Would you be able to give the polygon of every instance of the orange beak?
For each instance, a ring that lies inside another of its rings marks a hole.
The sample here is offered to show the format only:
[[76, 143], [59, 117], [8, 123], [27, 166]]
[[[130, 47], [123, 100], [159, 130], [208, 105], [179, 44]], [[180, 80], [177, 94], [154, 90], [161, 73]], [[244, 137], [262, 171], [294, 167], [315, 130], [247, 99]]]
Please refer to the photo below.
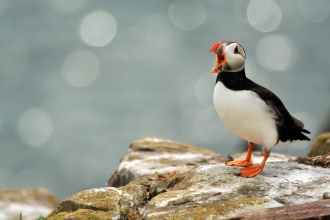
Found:
[[223, 46], [221, 42], [218, 42], [211, 47], [209, 51], [212, 52], [214, 52], [216, 55], [216, 63], [215, 67], [212, 68], [211, 73], [218, 73], [222, 71], [222, 68], [225, 63], [226, 63], [226, 59], [223, 53]]
[[210, 49], [209, 52], [213, 52], [216, 53], [217, 49], [220, 47], [221, 43], [222, 42], [217, 42], [219, 43], [215, 43]]

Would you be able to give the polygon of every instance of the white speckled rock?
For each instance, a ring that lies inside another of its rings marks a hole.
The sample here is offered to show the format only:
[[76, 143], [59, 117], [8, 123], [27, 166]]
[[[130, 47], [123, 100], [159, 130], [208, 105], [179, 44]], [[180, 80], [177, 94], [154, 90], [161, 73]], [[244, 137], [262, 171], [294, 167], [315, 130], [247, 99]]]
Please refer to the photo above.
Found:
[[[330, 216], [330, 201], [329, 197], [330, 191], [330, 168], [315, 167], [291, 161], [284, 157], [284, 161], [278, 162], [268, 162], [263, 171], [254, 178], [240, 178], [240, 168], [226, 166], [222, 157], [213, 152], [162, 139], [148, 137], [139, 140], [132, 144], [127, 154], [120, 163], [116, 172], [109, 180], [109, 185], [117, 185], [122, 187], [109, 187], [84, 191], [76, 194], [63, 201], [47, 218], [47, 220], [80, 219], [144, 219], [148, 220], [169, 219], [184, 220], [188, 219], [201, 220], [211, 220], [233, 218], [239, 219], [252, 213], [256, 217], [261, 209], [268, 219], [270, 213], [281, 213], [288, 217], [283, 219], [294, 219], [294, 215], [288, 214], [288, 210], [300, 211], [300, 216], [307, 218], [323, 216]], [[300, 204], [304, 204], [303, 209], [299, 210]], [[127, 186], [120, 186], [132, 180]], [[328, 159], [325, 155], [323, 159]]]
[[185, 172], [196, 166], [204, 164], [209, 164], [224, 163], [225, 159], [220, 155], [208, 150], [191, 146], [176, 142], [154, 137], [144, 137], [134, 142], [130, 147], [127, 154], [120, 162], [114, 174], [110, 178], [108, 182], [108, 186], [114, 186], [119, 187], [127, 184], [138, 177], [154, 177], [158, 174], [165, 174], [175, 172]]
[[13, 219], [19, 219], [19, 217], [21, 212], [24, 220], [33, 220], [37, 219], [40, 215], [45, 216], [49, 214], [59, 203], [58, 199], [56, 198], [54, 194], [47, 190], [39, 188], [25, 188], [21, 189], [11, 189], [0, 191], [0, 220]]
[[158, 195], [149, 202], [142, 213], [142, 219], [224, 219], [232, 217], [244, 212], [266, 208], [278, 207], [286, 205], [297, 204], [322, 200], [324, 193], [330, 192], [330, 169], [309, 166], [292, 162], [270, 162], [265, 167], [263, 172], [254, 178], [243, 178], [239, 176], [239, 172], [240, 168], [234, 167], [228, 167], [222, 164], [204, 165], [195, 168], [180, 176], [174, 177], [168, 182], [169, 190], [166, 192]]

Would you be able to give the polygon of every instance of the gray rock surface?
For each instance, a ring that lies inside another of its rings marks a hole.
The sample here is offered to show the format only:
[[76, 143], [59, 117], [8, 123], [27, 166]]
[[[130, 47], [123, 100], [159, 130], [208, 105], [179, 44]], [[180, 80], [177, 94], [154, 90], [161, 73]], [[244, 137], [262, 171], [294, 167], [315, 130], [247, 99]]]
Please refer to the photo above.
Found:
[[[219, 155], [210, 151], [158, 138], [145, 137], [132, 144], [127, 154], [120, 163], [116, 171], [109, 180], [109, 185], [119, 186], [126, 183], [131, 182], [119, 188], [109, 187], [89, 190], [78, 193], [63, 201], [47, 218], [48, 220], [71, 219], [149, 219], [198, 219], [205, 220], [234, 218], [246, 215], [253, 212], [254, 216], [260, 216], [258, 210], [264, 210], [263, 214], [272, 213], [273, 208], [276, 212], [281, 212], [281, 207], [294, 207], [282, 210], [294, 210], [299, 213], [299, 205], [312, 201], [314, 213], [305, 205], [304, 210], [300, 211], [300, 216], [306, 212], [306, 217], [315, 217], [315, 210], [322, 210], [322, 215], [330, 215], [330, 210], [325, 209], [330, 206], [330, 200], [327, 199], [330, 192], [330, 168], [316, 167], [295, 162], [285, 157], [282, 162], [268, 162], [263, 171], [254, 178], [240, 178], [240, 167], [229, 167], [224, 164], [224, 159]], [[290, 219], [290, 214], [288, 218], [281, 219]]]
[[21, 189], [11, 189], [0, 191], [0, 220], [20, 219], [19, 218], [21, 212], [24, 220], [34, 220], [41, 216], [46, 216], [57, 206], [59, 202], [55, 195], [49, 191], [44, 189], [38, 188], [25, 188]]
[[155, 178], [157, 175], [162, 176], [169, 173], [178, 172], [184, 172], [189, 170], [196, 166], [204, 164], [211, 164], [224, 163], [226, 160], [220, 155], [214, 152], [205, 149], [199, 148], [184, 144], [154, 137], [144, 137], [132, 143], [125, 157], [120, 162], [115, 172], [110, 178], [108, 182], [108, 186], [113, 186], [117, 187], [125, 185], [139, 177], [146, 177]]
[[284, 206], [285, 205], [298, 204], [320, 200], [322, 200], [324, 193], [330, 191], [330, 169], [309, 166], [292, 162], [269, 162], [262, 173], [253, 178], [243, 178], [239, 176], [240, 168], [234, 167], [228, 167], [223, 164], [205, 165], [199, 166], [180, 176], [180, 178], [174, 178], [175, 183], [171, 185], [171, 179], [167, 184], [171, 186], [167, 192], [158, 195], [150, 200], [142, 213], [142, 219], [176, 219], [224, 219], [235, 216], [241, 213], [258, 209]]

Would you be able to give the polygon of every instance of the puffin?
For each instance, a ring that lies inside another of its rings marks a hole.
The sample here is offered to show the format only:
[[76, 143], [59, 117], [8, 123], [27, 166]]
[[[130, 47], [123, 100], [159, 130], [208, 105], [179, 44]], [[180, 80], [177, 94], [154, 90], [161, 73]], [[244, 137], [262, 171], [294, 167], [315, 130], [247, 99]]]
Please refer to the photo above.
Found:
[[[238, 42], [224, 41], [213, 44], [209, 51], [215, 53], [216, 57], [216, 65], [212, 68], [211, 73], [217, 74], [213, 97], [213, 102], [216, 110], [220, 118], [229, 129], [238, 136], [248, 142], [248, 149], [245, 159], [231, 161], [226, 163], [227, 166], [234, 166], [243, 167], [240, 172], [240, 176], [245, 177], [253, 177], [259, 174], [263, 169], [273, 147], [283, 144], [289, 144], [298, 140], [302, 140], [310, 141], [310, 139], [302, 133], [310, 134], [309, 130], [305, 130], [303, 122], [299, 120], [290, 114], [280, 99], [274, 93], [246, 77], [245, 70], [246, 52]], [[264, 156], [260, 165], [253, 165], [251, 155], [253, 150], [254, 144], [263, 145]]]

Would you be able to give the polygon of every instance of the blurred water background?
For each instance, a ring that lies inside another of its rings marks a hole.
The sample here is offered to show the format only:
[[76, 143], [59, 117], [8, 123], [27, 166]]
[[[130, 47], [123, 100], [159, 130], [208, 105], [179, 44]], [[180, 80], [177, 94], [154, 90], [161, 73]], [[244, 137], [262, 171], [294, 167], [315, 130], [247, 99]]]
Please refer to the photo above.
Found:
[[[62, 200], [74, 193], [85, 189], [104, 186], [120, 160], [125, 154], [130, 143], [142, 136], [156, 136], [210, 149], [225, 156], [232, 152], [242, 151], [242, 140], [229, 131], [217, 116], [212, 103], [212, 96], [216, 76], [209, 73], [215, 62], [215, 54], [207, 52], [215, 42], [229, 40], [239, 42], [247, 52], [246, 70], [248, 77], [271, 90], [279, 96], [292, 114], [303, 121], [312, 134], [312, 140], [321, 131], [330, 109], [330, 24], [330, 0], [275, 1], [271, 0], [233, 1], [199, 0], [143, 0], [139, 1], [117, 0], [106, 1], [96, 0], [50, 0], [40, 1], [0, 0], [0, 189], [40, 186], [51, 190]], [[278, 147], [273, 151], [292, 155], [305, 155], [312, 143], [301, 142], [285, 147]]]

